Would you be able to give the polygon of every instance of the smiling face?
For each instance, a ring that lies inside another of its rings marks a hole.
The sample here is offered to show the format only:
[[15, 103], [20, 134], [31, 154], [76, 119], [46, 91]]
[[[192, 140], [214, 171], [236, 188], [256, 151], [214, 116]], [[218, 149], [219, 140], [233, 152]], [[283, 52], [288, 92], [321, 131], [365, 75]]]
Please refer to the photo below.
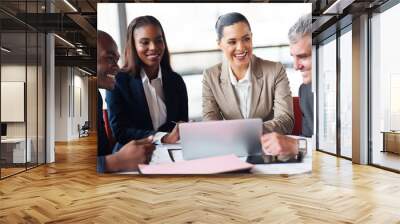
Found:
[[294, 68], [302, 73], [303, 81], [304, 84], [307, 84], [311, 82], [312, 76], [312, 57], [311, 36], [308, 35], [301, 38], [295, 43], [290, 44], [290, 53], [294, 60]]
[[238, 22], [228, 26], [224, 27], [223, 32], [223, 36], [218, 42], [219, 47], [222, 51], [232, 67], [241, 68], [247, 68], [249, 64], [252, 54], [252, 34], [250, 29], [248, 25], [244, 22]]
[[118, 62], [120, 56], [118, 52], [117, 46], [111, 37], [106, 35], [99, 35], [97, 41], [97, 79], [99, 88], [103, 88], [108, 90], [112, 90], [115, 84], [115, 80], [114, 78], [117, 73], [119, 69]]
[[165, 43], [160, 28], [154, 25], [146, 25], [138, 28], [134, 32], [134, 40], [138, 57], [142, 62], [145, 69], [147, 68], [152, 70], [157, 69], [160, 63], [164, 53], [165, 49]]

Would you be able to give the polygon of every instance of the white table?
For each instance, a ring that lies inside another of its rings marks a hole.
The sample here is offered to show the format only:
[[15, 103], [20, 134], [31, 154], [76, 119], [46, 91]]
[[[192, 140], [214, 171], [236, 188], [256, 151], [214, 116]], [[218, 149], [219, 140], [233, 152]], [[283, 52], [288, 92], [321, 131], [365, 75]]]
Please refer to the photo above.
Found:
[[[257, 164], [249, 171], [253, 174], [274, 174], [293, 175], [297, 174], [310, 173], [312, 170], [312, 150], [313, 146], [311, 138], [307, 140], [307, 153], [302, 162], [298, 163], [284, 163], [262, 164]], [[178, 144], [170, 144], [166, 145], [158, 145], [155, 150], [152, 157], [150, 164], [172, 163], [167, 149], [177, 149], [182, 147]], [[181, 149], [174, 151], [174, 157], [175, 161], [179, 161], [183, 160], [182, 153]], [[138, 174], [138, 172], [121, 172], [121, 174]], [[247, 157], [243, 157], [242, 160], [245, 161]]]
[[[2, 149], [2, 158], [5, 153], [12, 153], [12, 163], [20, 163], [31, 162], [31, 150], [32, 142], [30, 138], [27, 138], [25, 142], [25, 138], [4, 138], [6, 139], [1, 139]], [[27, 145], [27, 147], [24, 146]]]

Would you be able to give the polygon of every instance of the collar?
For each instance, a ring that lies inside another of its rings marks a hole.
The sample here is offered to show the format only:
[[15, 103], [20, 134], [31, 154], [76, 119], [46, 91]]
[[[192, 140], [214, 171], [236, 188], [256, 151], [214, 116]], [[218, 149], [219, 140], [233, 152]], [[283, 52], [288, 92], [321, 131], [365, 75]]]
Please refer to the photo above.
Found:
[[[149, 80], [147, 75], [144, 69], [142, 68], [140, 72], [140, 76], [141, 76], [142, 83], [149, 82], [150, 84], [150, 80]], [[152, 80], [156, 80], [159, 79], [162, 83], [162, 75], [161, 66], [159, 66], [157, 77], [154, 79]]]
[[[253, 79], [255, 80], [264, 77], [264, 75], [262, 63], [267, 62], [259, 58], [253, 54], [251, 58], [250, 65], [251, 70], [250, 73], [252, 82], [253, 84]], [[225, 57], [223, 57], [221, 66], [221, 70], [219, 78], [221, 82], [230, 84], [229, 70], [230, 66], [229, 63]]]
[[229, 75], [230, 81], [232, 85], [238, 85], [236, 84], [241, 83], [250, 82], [251, 84], [251, 78], [250, 74], [251, 68], [251, 63], [250, 63], [246, 71], [245, 75], [242, 79], [238, 81], [234, 75], [232, 70], [230, 66], [229, 67]]

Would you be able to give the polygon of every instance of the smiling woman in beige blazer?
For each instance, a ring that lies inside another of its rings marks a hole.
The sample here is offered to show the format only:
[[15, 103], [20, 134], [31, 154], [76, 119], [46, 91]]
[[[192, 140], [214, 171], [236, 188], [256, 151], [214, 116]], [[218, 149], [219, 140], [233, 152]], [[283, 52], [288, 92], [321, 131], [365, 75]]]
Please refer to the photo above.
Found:
[[293, 104], [289, 83], [285, 70], [281, 63], [274, 62], [261, 59], [252, 54], [252, 35], [249, 23], [245, 17], [239, 13], [229, 13], [219, 17], [215, 26], [218, 37], [218, 44], [224, 55], [223, 62], [205, 70], [203, 76], [203, 91], [202, 95], [203, 117], [204, 120], [210, 120], [260, 118], [264, 121], [263, 130], [264, 133], [273, 131], [285, 134], [290, 134], [294, 125]]

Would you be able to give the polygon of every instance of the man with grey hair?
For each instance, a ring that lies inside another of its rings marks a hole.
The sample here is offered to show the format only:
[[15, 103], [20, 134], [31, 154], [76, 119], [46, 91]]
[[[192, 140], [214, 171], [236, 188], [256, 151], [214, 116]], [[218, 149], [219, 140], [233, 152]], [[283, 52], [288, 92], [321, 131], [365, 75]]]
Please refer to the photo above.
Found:
[[300, 102], [300, 106], [302, 113], [302, 136], [311, 137], [313, 133], [313, 97], [311, 85], [312, 74], [312, 41], [311, 20], [311, 16], [312, 15], [308, 14], [301, 17], [291, 28], [288, 35], [290, 43], [290, 51], [292, 56], [294, 60], [294, 68], [302, 73], [303, 83], [300, 87], [299, 92]]
[[[290, 53], [294, 60], [294, 66], [295, 70], [300, 71], [303, 78], [303, 83], [299, 89], [300, 106], [302, 114], [302, 136], [309, 137], [313, 136], [313, 95], [311, 87], [312, 67], [312, 27], [311, 14], [307, 14], [299, 18], [299, 19], [289, 30], [288, 35], [290, 46]], [[285, 159], [299, 154], [299, 152], [304, 154], [306, 152], [299, 140], [291, 137], [274, 133], [262, 135], [261, 139], [262, 147], [265, 154], [283, 156]]]
[[311, 16], [312, 15], [308, 14], [301, 17], [290, 29], [288, 35], [289, 40], [290, 44], [290, 53], [294, 60], [294, 68], [302, 72], [303, 80], [303, 84], [311, 84], [312, 55], [312, 36], [311, 25]]

